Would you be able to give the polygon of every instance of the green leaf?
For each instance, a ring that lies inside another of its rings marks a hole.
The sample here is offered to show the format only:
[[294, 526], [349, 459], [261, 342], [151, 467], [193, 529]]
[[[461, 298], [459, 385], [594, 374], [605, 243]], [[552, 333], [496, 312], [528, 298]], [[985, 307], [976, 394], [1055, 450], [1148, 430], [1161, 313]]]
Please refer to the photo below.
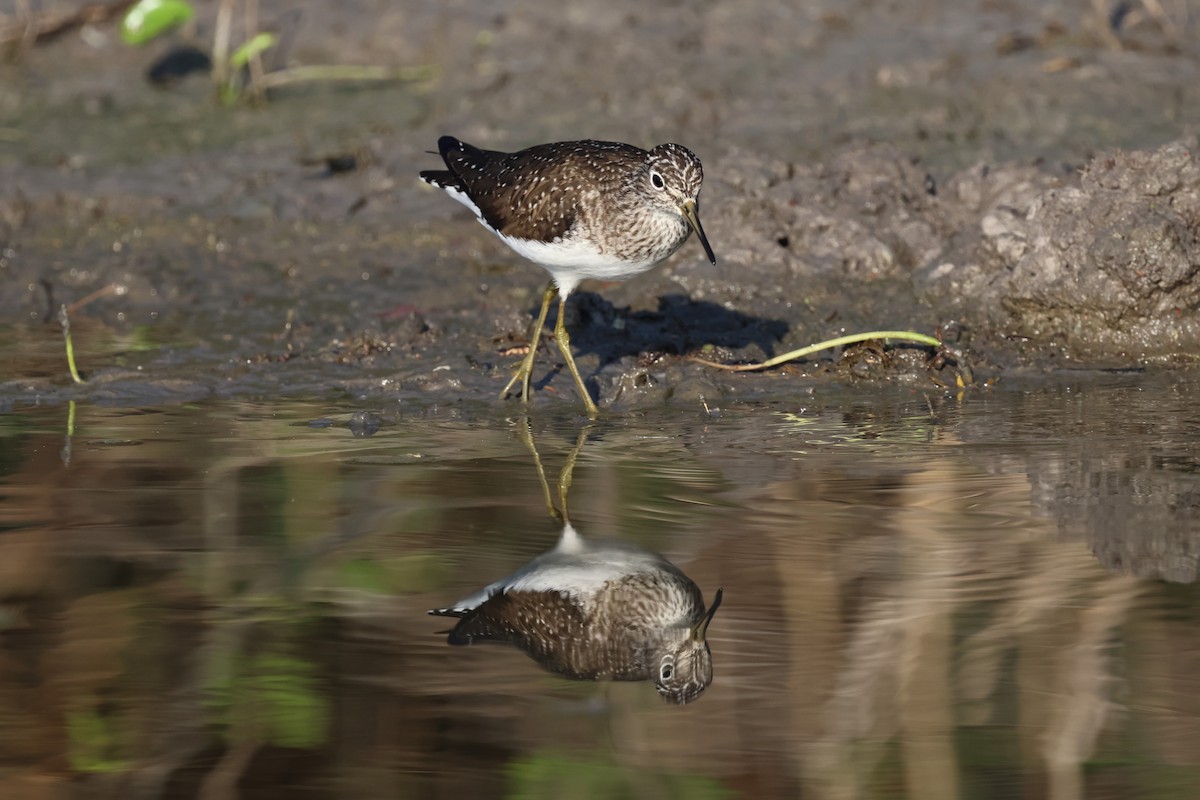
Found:
[[268, 32], [263, 32], [256, 35], [240, 46], [230, 57], [229, 61], [231, 68], [235, 71], [241, 69], [254, 57], [260, 54], [274, 45], [278, 39], [276, 35]]
[[122, 22], [121, 29], [122, 40], [129, 45], [141, 45], [190, 20], [194, 15], [194, 9], [190, 3], [185, 0], [142, 0], [129, 9]]

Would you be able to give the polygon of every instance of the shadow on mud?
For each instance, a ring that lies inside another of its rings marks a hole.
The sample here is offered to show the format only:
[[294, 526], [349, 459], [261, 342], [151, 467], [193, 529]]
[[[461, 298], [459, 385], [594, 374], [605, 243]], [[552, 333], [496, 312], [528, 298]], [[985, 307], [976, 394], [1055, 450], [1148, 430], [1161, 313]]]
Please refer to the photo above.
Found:
[[713, 302], [694, 300], [678, 293], [659, 297], [657, 311], [631, 311], [627, 306], [618, 308], [595, 292], [578, 292], [568, 306], [568, 314], [576, 315], [574, 320], [568, 318], [573, 343], [579, 354], [597, 354], [603, 365], [627, 357], [654, 354], [682, 355], [707, 346], [735, 349], [756, 345], [767, 358], [774, 355], [774, 346], [788, 333], [789, 325], [786, 321], [760, 317], [732, 310]]

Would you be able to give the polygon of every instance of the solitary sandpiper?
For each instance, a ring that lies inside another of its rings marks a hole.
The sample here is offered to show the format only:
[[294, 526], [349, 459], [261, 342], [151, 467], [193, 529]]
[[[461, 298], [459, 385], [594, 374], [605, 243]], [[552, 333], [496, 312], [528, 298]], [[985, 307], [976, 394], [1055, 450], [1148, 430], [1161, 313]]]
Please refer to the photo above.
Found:
[[494, 641], [517, 646], [548, 670], [577, 680], [653, 680], [660, 695], [672, 703], [687, 704], [702, 694], [712, 681], [712, 655], [705, 634], [723, 598], [720, 588], [706, 611], [701, 591], [693, 581], [669, 561], [634, 544], [618, 540], [584, 541], [566, 516], [566, 493], [575, 459], [586, 435], [584, 430], [558, 481], [561, 511], [555, 510], [531, 433], [526, 440], [533, 452], [550, 512], [564, 524], [556, 546], [510, 574], [444, 608], [432, 609], [429, 614], [459, 619], [447, 637], [452, 646]]
[[437, 142], [446, 170], [420, 172], [421, 179], [440, 188], [474, 211], [480, 222], [517, 253], [545, 268], [552, 276], [530, 336], [529, 351], [500, 395], [504, 399], [519, 382], [523, 401], [528, 401], [537, 343], [555, 293], [560, 298], [554, 337], [591, 418], [599, 414], [572, 356], [565, 321], [565, 301], [582, 279], [623, 280], [648, 270], [675, 253], [695, 230], [710, 262], [717, 263], [700, 223], [697, 200], [704, 174], [697, 155], [679, 144], [661, 144], [647, 151], [627, 144], [589, 140], [543, 144], [513, 153], [483, 150], [445, 135]]

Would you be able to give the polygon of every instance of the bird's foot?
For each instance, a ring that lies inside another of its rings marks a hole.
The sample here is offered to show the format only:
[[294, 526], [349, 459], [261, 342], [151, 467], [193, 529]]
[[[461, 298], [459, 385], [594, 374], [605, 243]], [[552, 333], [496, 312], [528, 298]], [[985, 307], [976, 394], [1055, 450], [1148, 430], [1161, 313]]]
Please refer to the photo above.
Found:
[[516, 368], [512, 376], [499, 395], [499, 399], [503, 401], [514, 394], [514, 388], [520, 384], [520, 396], [523, 402], [528, 403], [534, 362], [534, 358], [537, 341], [532, 341], [529, 347], [529, 352]]

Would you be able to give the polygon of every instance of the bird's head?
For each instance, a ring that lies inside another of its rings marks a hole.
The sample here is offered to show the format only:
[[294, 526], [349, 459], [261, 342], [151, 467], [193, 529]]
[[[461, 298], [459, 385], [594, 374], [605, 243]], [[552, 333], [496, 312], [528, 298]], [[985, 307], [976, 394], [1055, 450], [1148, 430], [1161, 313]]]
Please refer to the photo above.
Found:
[[636, 180], [641, 183], [637, 190], [662, 210], [682, 218], [697, 234], [708, 258], [715, 265], [716, 259], [699, 220], [698, 197], [703, 179], [703, 169], [699, 158], [687, 148], [677, 144], [668, 143], [658, 145], [648, 152], [644, 168], [637, 173]]
[[712, 656], [706, 637], [707, 629], [722, 600], [723, 591], [718, 589], [712, 605], [699, 622], [680, 631], [682, 635], [665, 642], [658, 656], [654, 680], [657, 692], [669, 702], [682, 705], [693, 701], [705, 691], [712, 681]]

